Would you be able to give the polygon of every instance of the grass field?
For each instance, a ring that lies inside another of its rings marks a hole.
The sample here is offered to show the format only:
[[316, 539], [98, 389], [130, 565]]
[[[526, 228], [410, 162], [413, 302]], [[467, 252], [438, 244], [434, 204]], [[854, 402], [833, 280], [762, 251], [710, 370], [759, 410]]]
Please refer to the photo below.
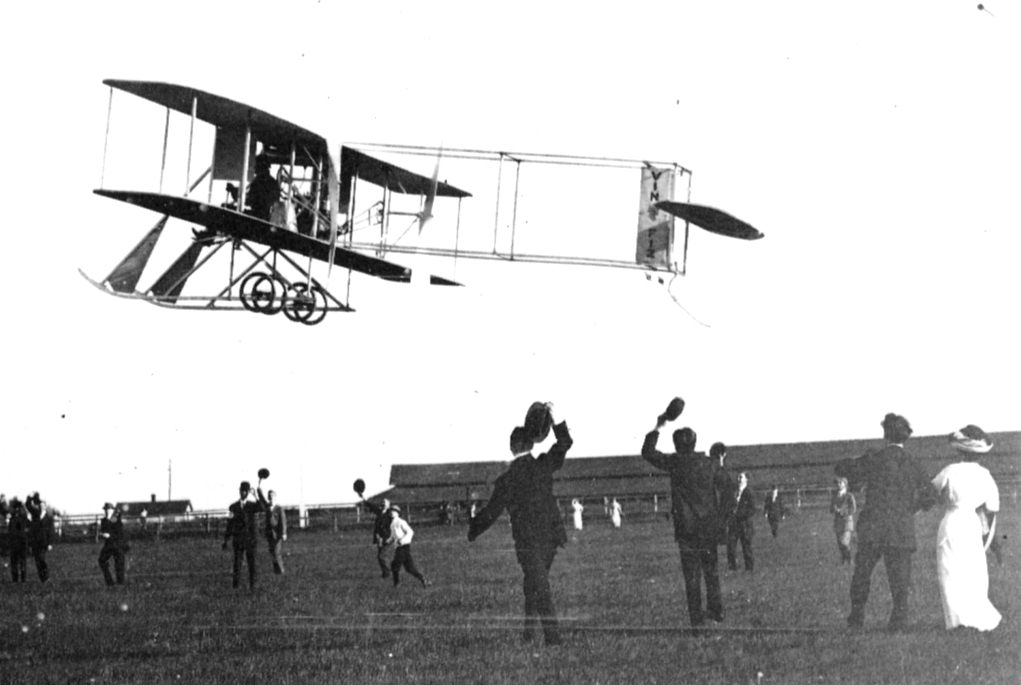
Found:
[[0, 581], [0, 683], [532, 683], [754, 683], [760, 671], [762, 683], [1017, 683], [1021, 666], [1021, 626], [1018, 621], [1021, 552], [1012, 545], [1021, 522], [1017, 502], [1006, 499], [999, 529], [1008, 536], [1003, 565], [990, 564], [991, 596], [1005, 620], [992, 634], [944, 632], [935, 577], [936, 512], [918, 516], [920, 549], [913, 559], [913, 631], [893, 636], [882, 631], [891, 604], [883, 570], [876, 569], [865, 633], [845, 632], [850, 566], [839, 566], [828, 515], [822, 510], [803, 510], [785, 521], [775, 541], [762, 520], [756, 529], [756, 572], [728, 572], [721, 547], [721, 571], [727, 616], [723, 629], [699, 636], [689, 635], [678, 558], [670, 523], [664, 519], [627, 521], [620, 531], [594, 520], [558, 554], [551, 579], [566, 638], [562, 647], [527, 646], [520, 641], [521, 581], [507, 525], [500, 524], [470, 546], [463, 527], [420, 527], [413, 546], [415, 559], [434, 584], [425, 590], [410, 578], [396, 589], [378, 576], [368, 530], [293, 534], [286, 544], [288, 576], [274, 577], [264, 545], [259, 551], [260, 581], [255, 593], [230, 589], [231, 554], [211, 538], [134, 543], [127, 586], [107, 590], [96, 565], [98, 548], [84, 544], [60, 544], [49, 555], [53, 577], [45, 587], [33, 578], [22, 586]]

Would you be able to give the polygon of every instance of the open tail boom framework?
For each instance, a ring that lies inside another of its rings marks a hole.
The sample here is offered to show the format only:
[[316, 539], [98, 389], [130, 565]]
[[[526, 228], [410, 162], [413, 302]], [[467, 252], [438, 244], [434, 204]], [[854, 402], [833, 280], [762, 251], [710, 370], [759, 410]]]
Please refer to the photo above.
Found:
[[[689, 223], [725, 236], [747, 239], [763, 237], [755, 228], [719, 210], [689, 204], [691, 172], [678, 164], [619, 159], [373, 144], [330, 145], [323, 136], [247, 105], [195, 89], [166, 83], [108, 80], [112, 114], [115, 91], [123, 91], [166, 108], [159, 187], [155, 190], [98, 189], [94, 192], [162, 215], [102, 282], [90, 281], [111, 294], [142, 299], [166, 307], [214, 310], [244, 310], [266, 314], [283, 313], [288, 319], [309, 325], [319, 323], [329, 311], [353, 311], [349, 303], [352, 272], [396, 283], [411, 283], [413, 269], [391, 260], [391, 255], [421, 254], [440, 264], [456, 264], [460, 258], [640, 269], [684, 273]], [[632, 254], [597, 254], [587, 249], [603, 229], [575, 217], [543, 225], [540, 243], [535, 242], [534, 222], [519, 218], [519, 206], [533, 200], [536, 188], [556, 191], [559, 207], [598, 206], [603, 197], [586, 198], [586, 185], [572, 189], [547, 174], [549, 170], [620, 170], [638, 181], [637, 221], [629, 228], [614, 220], [610, 228], [615, 237], [634, 236]], [[185, 192], [180, 195], [164, 192], [171, 112], [188, 117], [188, 137]], [[157, 245], [182, 222], [193, 229], [182, 252], [144, 288], [143, 275], [155, 270]], [[482, 181], [481, 198], [440, 179], [440, 164]], [[208, 168], [192, 180], [197, 125], [206, 127]], [[343, 296], [330, 290], [332, 267], [347, 269]], [[684, 249], [680, 266], [675, 251], [675, 222], [684, 221]], [[417, 173], [386, 159], [395, 158], [434, 167], [429, 175]], [[474, 207], [469, 228], [461, 227], [468, 198], [487, 205], [484, 212]], [[430, 273], [430, 285], [460, 286], [454, 278]], [[270, 203], [258, 201], [266, 183], [256, 172], [273, 179]], [[571, 237], [568, 225], [583, 224], [582, 237]], [[104, 148], [103, 186], [106, 178], [107, 154]]]

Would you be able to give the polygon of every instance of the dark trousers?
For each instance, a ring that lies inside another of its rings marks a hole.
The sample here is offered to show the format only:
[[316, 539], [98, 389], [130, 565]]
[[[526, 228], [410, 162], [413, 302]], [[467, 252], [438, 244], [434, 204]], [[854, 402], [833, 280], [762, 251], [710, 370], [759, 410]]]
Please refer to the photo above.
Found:
[[275, 536], [267, 535], [268, 550], [273, 562], [274, 574], [283, 574], [284, 572], [282, 549], [282, 539]]
[[390, 575], [389, 564], [386, 558], [385, 551], [386, 553], [387, 546], [377, 542], [377, 562], [381, 570], [383, 579]]
[[13, 582], [25, 582], [27, 571], [27, 549], [18, 549], [12, 548], [10, 551], [10, 560], [11, 574]]
[[772, 537], [776, 538], [778, 533], [778, 529], [780, 521], [780, 517], [767, 517], [768, 523], [771, 531]]
[[45, 546], [33, 547], [32, 552], [33, 557], [38, 576], [41, 582], [47, 582], [49, 575], [48, 565], [46, 559], [46, 554], [47, 550]]
[[392, 573], [394, 586], [397, 586], [399, 582], [399, 572], [402, 567], [411, 575], [424, 584], [425, 580], [424, 576], [418, 570], [411, 555], [410, 544], [397, 546], [395, 552], [390, 568]]
[[879, 560], [883, 558], [893, 602], [893, 606], [888, 625], [894, 629], [906, 626], [908, 618], [908, 603], [910, 587], [912, 549], [866, 544], [860, 542], [855, 559], [850, 591], [851, 601], [851, 612], [848, 618], [848, 624], [856, 627], [863, 625], [865, 609], [868, 600], [872, 573]]
[[754, 567], [754, 563], [752, 545], [752, 534], [743, 526], [733, 525], [728, 528], [726, 548], [727, 552], [728, 569], [736, 570], [736, 556], [737, 546], [740, 541], [745, 570], [752, 571]]
[[[706, 615], [719, 622], [723, 617], [722, 598], [717, 566], [718, 562], [717, 547], [715, 543], [701, 549], [681, 543], [680, 555], [690, 622], [694, 626], [702, 625]], [[704, 576], [706, 587], [706, 609], [703, 613], [702, 603], [701, 582]]]
[[235, 588], [239, 588], [242, 563], [243, 559], [247, 564], [249, 575], [249, 587], [254, 588], [256, 579], [255, 548], [254, 544], [241, 545], [235, 544], [234, 549], [232, 585]]
[[109, 564], [111, 558], [113, 558], [117, 584], [125, 584], [125, 573], [126, 565], [124, 552], [118, 548], [104, 546], [99, 556], [98, 562], [103, 574], [106, 585], [110, 586], [114, 585], [114, 578], [111, 574]]
[[549, 645], [560, 643], [560, 637], [549, 579], [549, 571], [556, 553], [556, 546], [551, 545], [528, 548], [520, 548], [516, 550], [518, 561], [524, 574], [523, 587], [525, 608], [524, 639], [531, 642], [535, 637], [541, 622], [545, 643]]

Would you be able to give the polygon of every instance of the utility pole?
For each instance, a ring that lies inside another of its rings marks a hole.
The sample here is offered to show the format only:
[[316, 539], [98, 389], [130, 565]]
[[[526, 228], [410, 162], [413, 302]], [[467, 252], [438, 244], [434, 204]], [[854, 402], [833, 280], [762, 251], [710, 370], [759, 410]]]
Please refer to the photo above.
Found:
[[167, 501], [171, 501], [172, 483], [172, 459], [168, 459], [168, 488]]

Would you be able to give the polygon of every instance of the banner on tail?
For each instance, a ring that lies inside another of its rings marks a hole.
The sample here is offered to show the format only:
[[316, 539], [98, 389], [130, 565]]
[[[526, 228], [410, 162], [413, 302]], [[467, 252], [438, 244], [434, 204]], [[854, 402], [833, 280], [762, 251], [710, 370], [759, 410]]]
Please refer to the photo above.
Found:
[[641, 193], [636, 245], [636, 263], [655, 269], [673, 270], [672, 255], [674, 223], [671, 215], [656, 208], [655, 203], [673, 198], [675, 179], [675, 175], [672, 168], [658, 168], [647, 164], [641, 171]]

